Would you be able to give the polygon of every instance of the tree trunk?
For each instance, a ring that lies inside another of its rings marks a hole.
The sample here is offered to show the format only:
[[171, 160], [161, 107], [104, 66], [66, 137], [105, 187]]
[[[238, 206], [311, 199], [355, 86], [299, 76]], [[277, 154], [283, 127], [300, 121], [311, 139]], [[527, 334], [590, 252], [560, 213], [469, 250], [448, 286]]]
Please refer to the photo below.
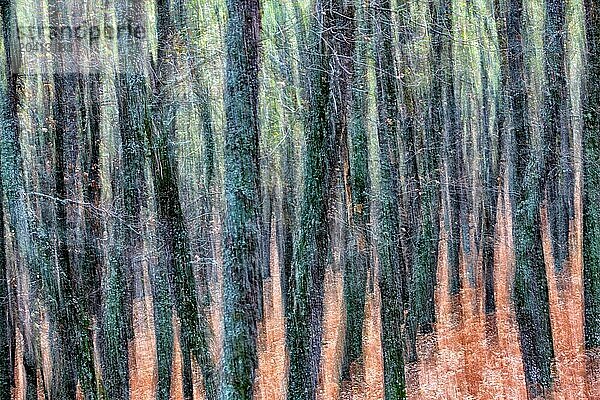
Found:
[[297, 155], [295, 137], [295, 130], [297, 122], [297, 118], [295, 114], [299, 109], [297, 101], [297, 91], [292, 61], [294, 58], [293, 49], [290, 43], [291, 38], [287, 31], [289, 14], [285, 5], [278, 3], [275, 17], [281, 31], [274, 38], [278, 51], [278, 57], [279, 67], [278, 76], [285, 84], [281, 95], [282, 111], [282, 133], [284, 137], [284, 141], [281, 147], [280, 163], [281, 173], [281, 195], [280, 216], [277, 235], [279, 252], [280, 282], [283, 302], [286, 315], [288, 311], [289, 299], [288, 285], [293, 257], [293, 237], [296, 218], [297, 174]]
[[225, 147], [225, 188], [226, 210], [224, 222], [223, 257], [223, 292], [224, 347], [223, 354], [222, 399], [231, 400], [252, 399], [254, 378], [258, 360], [256, 347], [260, 273], [259, 220], [260, 216], [259, 195], [260, 166], [259, 161], [258, 92], [258, 43], [260, 31], [260, 9], [258, 0], [227, 0], [228, 21], [226, 40], [225, 112], [226, 118]]
[[544, 111], [544, 122], [545, 138], [549, 147], [546, 169], [548, 209], [548, 213], [554, 260], [556, 270], [561, 271], [569, 253], [569, 230], [570, 222], [573, 212], [573, 190], [574, 180], [572, 163], [568, 109], [568, 93], [566, 63], [566, 2], [562, 0], [546, 0], [546, 20], [544, 40], [545, 54], [545, 71], [547, 88]]
[[[153, 112], [156, 129], [147, 131], [151, 154], [158, 222], [158, 229], [162, 250], [159, 260], [159, 270], [166, 271], [167, 279], [172, 286], [171, 291], [181, 326], [181, 346], [185, 361], [188, 351], [197, 360], [203, 374], [207, 396], [211, 400], [216, 399], [218, 390], [215, 370], [210, 353], [209, 339], [211, 335], [206, 309], [199, 310], [196, 289], [196, 283], [191, 263], [190, 239], [185, 223], [179, 190], [179, 172], [176, 155], [176, 138], [177, 99], [175, 93], [177, 83], [173, 80], [177, 76], [175, 48], [179, 45], [185, 43], [185, 38], [176, 32], [185, 32], [187, 16], [185, 10], [178, 8], [169, 0], [156, 0], [158, 46], [155, 66], [154, 97]], [[184, 387], [191, 387], [192, 382], [191, 369], [189, 364], [184, 370]], [[162, 392], [166, 400], [171, 393]], [[203, 281], [202, 286], [206, 287], [207, 283]], [[190, 398], [192, 393], [186, 393]]]
[[587, 0], [586, 5], [586, 16], [588, 63], [586, 94], [584, 145], [584, 188], [583, 211], [583, 244], [585, 315], [585, 344], [588, 349], [600, 347], [600, 83], [600, 3], [596, 0]]
[[515, 200], [516, 210], [513, 229], [516, 265], [513, 298], [519, 330], [525, 376], [528, 390], [534, 396], [547, 392], [552, 383], [551, 370], [553, 355], [553, 344], [549, 313], [548, 290], [542, 245], [540, 208], [542, 200], [544, 183], [543, 177], [545, 160], [541, 133], [527, 122], [527, 96], [525, 84], [525, 70], [521, 29], [523, 22], [523, 4], [521, 0], [511, 0], [498, 17], [499, 37], [505, 35], [506, 39], [500, 39], [507, 43], [505, 62], [502, 72], [508, 74], [506, 78], [507, 102], [504, 108], [509, 115], [515, 139], [515, 181], [511, 183], [511, 190], [515, 192]]
[[[18, 102], [18, 92], [21, 81], [18, 74], [20, 66], [20, 49], [16, 27], [16, 12], [14, 4], [2, 3], [0, 9], [2, 16], [2, 36], [4, 51], [4, 56], [2, 62], [3, 74], [0, 83], [0, 116], [3, 128], [1, 144], [1, 152], [3, 193], [6, 198], [10, 229], [13, 233], [16, 253], [19, 261], [17, 273], [29, 283], [29, 297], [34, 313], [37, 293], [37, 281], [36, 277], [40, 276], [43, 267], [38, 258], [38, 250], [35, 245], [32, 212], [28, 207], [23, 176], [23, 163], [19, 139], [19, 128], [17, 116]], [[38, 358], [39, 347], [33, 330], [28, 326], [24, 316], [20, 316], [19, 328], [23, 334], [24, 341], [23, 362], [25, 373], [25, 400], [37, 400], [38, 382], [37, 370], [39, 365]]]
[[350, 100], [350, 115], [349, 132], [351, 137], [350, 184], [350, 250], [349, 258], [345, 265], [344, 278], [344, 296], [346, 307], [346, 328], [344, 344], [344, 356], [342, 364], [342, 379], [348, 380], [350, 376], [350, 368], [353, 363], [361, 362], [363, 354], [363, 325], [365, 317], [365, 307], [367, 275], [371, 269], [371, 239], [369, 231], [370, 217], [371, 185], [369, 170], [369, 148], [367, 124], [368, 100], [369, 87], [367, 73], [367, 43], [369, 32], [368, 16], [365, 6], [360, 2], [355, 2], [356, 16], [351, 40], [354, 46], [352, 78]]
[[311, 21], [312, 25], [307, 38], [307, 53], [300, 56], [306, 63], [306, 73], [308, 77], [304, 94], [308, 103], [305, 122], [305, 141], [304, 188], [300, 204], [299, 218], [292, 265], [289, 281], [290, 302], [287, 323], [287, 342], [290, 358], [287, 398], [297, 400], [314, 400], [316, 395], [318, 372], [322, 345], [324, 280], [330, 247], [330, 232], [331, 190], [336, 174], [336, 166], [334, 145], [335, 135], [330, 124], [330, 91], [331, 87], [330, 66], [331, 54], [327, 39], [332, 29], [334, 3], [330, 0], [316, 0], [314, 14]]
[[453, 12], [451, 0], [442, 0], [438, 2], [431, 2], [432, 20], [435, 26], [432, 30], [432, 43], [434, 62], [432, 66], [433, 82], [432, 112], [439, 114], [434, 116], [434, 129], [442, 131], [442, 152], [441, 157], [444, 165], [442, 182], [443, 186], [442, 192], [445, 216], [444, 221], [447, 237], [448, 288], [451, 295], [458, 294], [462, 286], [460, 275], [460, 238], [461, 232], [460, 217], [461, 209], [460, 205], [461, 185], [459, 174], [459, 167], [461, 160], [462, 143], [458, 128], [454, 83], [454, 68], [452, 54], [452, 24]]
[[402, 328], [404, 321], [403, 295], [406, 285], [406, 269], [402, 255], [402, 245], [400, 239], [400, 224], [399, 207], [400, 203], [399, 182], [399, 156], [397, 134], [398, 115], [396, 77], [393, 49], [393, 41], [391, 7], [389, 0], [378, 0], [372, 4], [373, 30], [373, 48], [375, 60], [376, 90], [376, 98], [378, 114], [378, 135], [380, 154], [380, 196], [379, 237], [377, 245], [379, 254], [380, 270], [379, 284], [381, 295], [381, 313], [385, 400], [406, 399], [403, 352], [403, 339]]
[[[12, 354], [15, 350], [12, 345], [12, 338], [15, 333], [13, 328], [9, 297], [9, 280], [5, 247], [4, 206], [4, 202], [0, 200], [0, 400], [12, 400], [11, 390], [14, 379], [14, 367], [12, 364]], [[2, 187], [2, 181], [0, 176], [0, 191]]]
[[[142, 298], [144, 294], [142, 278], [143, 243], [141, 215], [146, 196], [145, 161], [145, 129], [148, 129], [147, 104], [148, 90], [144, 73], [148, 57], [139, 43], [122, 40], [117, 43], [119, 70], [115, 83], [119, 116], [118, 129], [121, 148], [121, 159], [115, 182], [113, 199], [114, 207], [124, 218], [114, 225], [115, 244], [110, 254], [105, 281], [103, 315], [100, 324], [100, 334], [102, 346], [101, 357], [102, 374], [108, 400], [129, 399], [129, 384], [128, 343], [133, 337], [133, 302]], [[144, 23], [146, 15], [143, 0], [137, 0], [132, 2], [119, 1], [115, 5], [116, 22], [132, 20]], [[161, 346], [160, 335], [157, 335], [158, 393], [166, 384], [170, 385], [170, 372], [172, 354]], [[155, 315], [155, 329], [169, 332], [171, 328], [171, 318]], [[155, 292], [153, 298], [155, 306], [163, 297]], [[169, 360], [165, 369], [163, 359]]]

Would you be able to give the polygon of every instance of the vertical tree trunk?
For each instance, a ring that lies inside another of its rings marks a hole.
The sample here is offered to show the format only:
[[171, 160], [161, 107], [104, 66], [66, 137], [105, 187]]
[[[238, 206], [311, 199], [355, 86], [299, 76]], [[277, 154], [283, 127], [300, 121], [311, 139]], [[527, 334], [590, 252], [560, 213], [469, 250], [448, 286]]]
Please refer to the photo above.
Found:
[[523, 21], [523, 0], [510, 0], [499, 16], [499, 35], [506, 35], [507, 51], [505, 60], [504, 73], [508, 74], [506, 80], [507, 92], [505, 109], [512, 123], [510, 127], [514, 130], [516, 159], [515, 172], [515, 182], [511, 183], [511, 190], [515, 191], [516, 212], [513, 229], [516, 265], [513, 297], [519, 331], [525, 376], [528, 390], [534, 396], [547, 392], [552, 382], [551, 367], [553, 356], [553, 344], [549, 313], [548, 290], [542, 246], [540, 208], [542, 200], [544, 183], [543, 177], [545, 160], [541, 133], [527, 122], [527, 99], [522, 36], [521, 32]]
[[[16, 12], [14, 3], [4, 2], [0, 6], [2, 25], [2, 37], [4, 52], [2, 59], [2, 73], [0, 77], [0, 116], [3, 129], [1, 139], [2, 185], [3, 193], [7, 201], [7, 209], [9, 216], [10, 228], [13, 233], [16, 253], [20, 261], [18, 270], [18, 274], [29, 282], [30, 302], [33, 307], [37, 294], [37, 277], [41, 275], [37, 249], [35, 244], [32, 225], [32, 214], [27, 202], [23, 177], [23, 163], [19, 140], [19, 128], [17, 116], [18, 102], [18, 90], [20, 83], [19, 71], [20, 63], [20, 50], [19, 39], [16, 29]], [[23, 362], [25, 373], [25, 400], [37, 400], [38, 384], [37, 370], [39, 365], [37, 356], [39, 349], [37, 338], [33, 337], [33, 331], [25, 325], [28, 321], [22, 321], [19, 326], [24, 338]]]
[[[5, 247], [4, 207], [4, 202], [0, 200], [0, 400], [12, 400], [11, 390], [14, 379], [14, 367], [12, 364], [12, 354], [15, 350], [12, 346], [12, 338], [15, 333], [13, 329], [12, 319], [10, 310], [9, 291], [9, 280]], [[2, 193], [2, 181], [0, 175], [0, 193]]]
[[495, 255], [495, 239], [499, 182], [500, 172], [498, 140], [499, 125], [491, 123], [491, 113], [497, 114], [496, 101], [493, 96], [494, 77], [490, 73], [491, 57], [484, 51], [484, 28], [487, 32], [487, 26], [479, 27], [480, 56], [481, 60], [482, 107], [481, 141], [482, 147], [481, 173], [483, 188], [483, 193], [481, 203], [481, 249], [483, 269], [484, 301], [484, 309], [487, 314], [492, 314], [496, 311], [495, 292], [495, 276], [494, 271]]
[[[118, 128], [121, 150], [120, 167], [115, 178], [114, 208], [124, 216], [114, 227], [115, 244], [110, 254], [105, 281], [103, 315], [100, 323], [102, 344], [101, 358], [102, 372], [107, 396], [109, 400], [129, 399], [129, 384], [128, 343], [133, 337], [133, 302], [143, 296], [144, 292], [141, 277], [143, 243], [141, 214], [146, 195], [145, 164], [145, 131], [148, 127], [147, 106], [148, 92], [145, 71], [147, 57], [141, 43], [126, 40], [123, 36], [117, 43], [119, 72], [115, 82], [119, 115]], [[132, 20], [142, 24], [146, 18], [144, 0], [138, 0], [131, 2], [120, 1], [115, 4], [116, 23]], [[162, 346], [161, 336], [157, 334], [157, 361], [158, 367], [157, 392], [170, 383], [172, 348]], [[171, 333], [170, 307], [159, 307], [160, 312], [156, 313], [154, 321], [156, 331]], [[153, 290], [154, 305], [163, 305], [165, 301], [159, 290]]]
[[586, 16], [588, 63], [586, 94], [584, 145], [584, 188], [583, 211], [583, 244], [585, 315], [585, 344], [588, 349], [600, 347], [600, 3], [596, 0], [587, 0], [586, 5]]
[[434, 302], [434, 289], [436, 277], [439, 230], [439, 154], [441, 141], [439, 131], [432, 134], [433, 122], [428, 112], [427, 102], [431, 100], [419, 78], [416, 70], [420, 67], [414, 44], [412, 14], [410, 2], [400, 2], [399, 33], [403, 83], [401, 94], [401, 102], [405, 108], [404, 121], [405, 125], [401, 131], [404, 163], [404, 180], [405, 184], [404, 197], [405, 216], [404, 229], [406, 233], [405, 250], [407, 256], [405, 263], [409, 269], [408, 294], [410, 308], [407, 317], [406, 337], [409, 350], [408, 357], [411, 361], [417, 359], [414, 350], [417, 333], [431, 333], [435, 321]]
[[329, 76], [331, 55], [327, 38], [331, 31], [333, 22], [333, 4], [331, 0], [316, 0], [310, 28], [306, 41], [307, 45], [307, 53], [300, 56], [306, 63], [307, 80], [305, 94], [308, 105], [305, 122], [305, 140], [304, 189], [302, 194], [292, 268], [289, 280], [290, 303], [287, 324], [287, 342], [290, 358], [287, 398], [296, 400], [314, 400], [316, 395], [318, 369], [320, 360], [323, 329], [323, 313], [324, 279], [330, 246], [330, 223], [331, 189], [336, 176], [334, 143], [335, 135], [330, 124], [329, 114], [331, 77]]
[[294, 139], [295, 135], [296, 118], [295, 113], [299, 108], [297, 102], [297, 93], [292, 62], [294, 56], [292, 47], [290, 43], [292, 37], [287, 32], [289, 14], [285, 5], [278, 4], [276, 10], [276, 20], [281, 30], [275, 37], [276, 45], [279, 50], [278, 56], [279, 66], [279, 75], [285, 85], [281, 96], [283, 120], [282, 127], [284, 138], [284, 142], [281, 148], [280, 162], [281, 174], [281, 214], [278, 232], [280, 263], [280, 281], [285, 313], [287, 315], [290, 302], [288, 286], [291, 271], [293, 256], [293, 236], [296, 219], [297, 174], [296, 169], [297, 157], [296, 144]]
[[433, 90], [431, 107], [434, 114], [434, 129], [442, 131], [442, 152], [441, 156], [444, 166], [443, 171], [444, 175], [441, 180], [443, 186], [444, 210], [445, 214], [444, 221], [447, 237], [448, 288], [451, 295], [457, 295], [462, 286], [460, 275], [460, 195], [461, 191], [459, 173], [460, 158], [459, 154], [462, 150], [461, 138], [457, 126], [457, 113], [454, 89], [454, 70], [452, 54], [452, 24], [453, 12], [451, 0], [441, 0], [437, 2], [430, 2], [433, 26], [432, 33], [432, 43], [434, 62], [432, 66], [433, 82]]
[[58, 295], [55, 299], [57, 306], [53, 329], [57, 339], [53, 344], [53, 362], [52, 396], [56, 398], [75, 399], [77, 383], [77, 375], [76, 364], [78, 359], [77, 346], [72, 331], [78, 322], [73, 318], [72, 314], [78, 306], [74, 290], [74, 280], [75, 266], [69, 252], [69, 245], [67, 241], [70, 234], [66, 203], [69, 198], [67, 193], [66, 174], [72, 172], [72, 164], [67, 172], [67, 162], [71, 163], [69, 150], [70, 143], [66, 144], [65, 140], [71, 141], [77, 134], [76, 124], [78, 120], [76, 113], [75, 97], [76, 75], [72, 73], [62, 71], [54, 73], [54, 80], [55, 94], [53, 110], [56, 127], [54, 134], [54, 157], [56, 161], [54, 173], [54, 183], [56, 190], [56, 229], [57, 277]]
[[83, 188], [84, 216], [85, 231], [84, 236], [84, 252], [82, 269], [83, 283], [86, 292], [86, 301], [89, 305], [89, 309], [96, 318], [100, 316], [101, 296], [101, 279], [104, 260], [102, 249], [103, 230], [100, 203], [101, 199], [100, 152], [100, 127], [101, 121], [100, 98], [101, 77], [99, 73], [90, 73], [87, 88], [80, 86], [80, 91], [88, 90], [87, 102], [84, 106], [86, 110], [82, 128], [83, 134], [83, 149], [82, 153], [84, 174]]
[[568, 95], [566, 61], [566, 2], [562, 0], [546, 0], [546, 19], [544, 37], [546, 83], [547, 87], [544, 111], [544, 121], [545, 139], [549, 146], [548, 161], [546, 166], [547, 182], [548, 215], [549, 219], [555, 267], [557, 271], [561, 271], [569, 251], [569, 224], [573, 211], [573, 189], [574, 179], [571, 162], [571, 145], [568, 113]]
[[259, 304], [258, 293], [260, 275], [259, 266], [259, 220], [260, 215], [259, 198], [259, 171], [258, 82], [258, 44], [260, 28], [260, 8], [258, 0], [227, 0], [228, 21], [226, 40], [225, 112], [226, 118], [225, 149], [225, 188], [226, 210], [224, 223], [223, 256], [223, 304], [224, 338], [222, 388], [221, 399], [232, 400], [253, 399], [253, 386], [257, 360], [256, 340], [257, 334], [257, 308]]
[[378, 135], [380, 154], [380, 195], [379, 238], [377, 246], [379, 254], [380, 270], [381, 312], [385, 399], [390, 400], [402, 399], [406, 397], [404, 369], [402, 327], [404, 320], [403, 294], [406, 280], [406, 269], [402, 255], [402, 247], [400, 239], [400, 223], [399, 208], [400, 204], [399, 181], [399, 156], [397, 136], [398, 113], [395, 62], [394, 64], [391, 6], [389, 0], [378, 0], [372, 4], [373, 30], [373, 46], [375, 62], [376, 88], [376, 98], [378, 114]]
[[[10, 310], [9, 291], [9, 280], [5, 247], [4, 200], [0, 201], [0, 400], [11, 400], [12, 396], [11, 391], [14, 380], [14, 371], [13, 358], [12, 354], [15, 350], [12, 345], [15, 334]], [[5, 57], [2, 64], [3, 69], [2, 74], [9, 74], [13, 72], [9, 66], [11, 62], [10, 41], [11, 39], [6, 25], [9, 22], [11, 10], [6, 9], [10, 6], [2, 3], [0, 11], [2, 13], [3, 35], [3, 45], [6, 53], [0, 56]], [[0, 93], [2, 104], [2, 127], [8, 116], [5, 113], [10, 104], [9, 92], [8, 92], [7, 84], [11, 79], [6, 77], [0, 83], [1, 86]], [[2, 183], [2, 178], [0, 175], [0, 192], [4, 198], [4, 189]], [[0, 165], [3, 164], [2, 155], [0, 153]]]
[[342, 364], [342, 379], [350, 379], [350, 365], [361, 361], [363, 353], [363, 326], [365, 315], [364, 311], [366, 295], [367, 274], [371, 269], [371, 239], [369, 231], [370, 215], [371, 187], [369, 168], [369, 148], [367, 124], [368, 100], [369, 87], [367, 73], [367, 43], [369, 32], [368, 13], [362, 2], [354, 2], [356, 14], [351, 40], [354, 46], [352, 77], [350, 99], [350, 114], [349, 131], [351, 139], [350, 182], [351, 191], [350, 242], [350, 254], [345, 266], [344, 277], [344, 296], [346, 307], [346, 326], [344, 350], [344, 356]]
[[[179, 190], [179, 173], [175, 149], [176, 135], [177, 101], [175, 94], [176, 83], [173, 79], [177, 76], [175, 48], [179, 45], [185, 43], [185, 39], [177, 33], [186, 30], [186, 12], [175, 2], [168, 0], [156, 0], [158, 42], [157, 59], [155, 65], [154, 97], [153, 112], [156, 129], [147, 131], [150, 146], [157, 207], [158, 227], [162, 250], [159, 262], [172, 286], [171, 291], [181, 326], [181, 346], [185, 361], [188, 352], [197, 360], [202, 371], [208, 400], [217, 398], [217, 385], [215, 369], [210, 354], [209, 340], [211, 335], [206, 310], [198, 308], [195, 277], [192, 269], [189, 236], [184, 219]], [[190, 388], [192, 384], [191, 365], [184, 367], [184, 386], [186, 399], [192, 396]], [[167, 397], [171, 394], [163, 392]], [[205, 281], [202, 286], [207, 286]]]

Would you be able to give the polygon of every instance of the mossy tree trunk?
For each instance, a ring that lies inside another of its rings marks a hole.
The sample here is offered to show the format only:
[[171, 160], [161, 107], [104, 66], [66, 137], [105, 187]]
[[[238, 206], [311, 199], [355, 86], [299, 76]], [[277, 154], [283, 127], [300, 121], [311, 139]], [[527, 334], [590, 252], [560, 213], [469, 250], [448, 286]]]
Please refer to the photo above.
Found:
[[305, 121], [305, 151], [303, 184], [292, 265], [289, 281], [289, 299], [287, 325], [287, 344], [290, 356], [287, 398], [297, 400], [312, 400], [316, 398], [318, 372], [322, 345], [324, 280], [330, 247], [330, 222], [331, 190], [336, 174], [335, 134], [330, 123], [330, 98], [331, 82], [330, 71], [331, 51], [327, 39], [332, 29], [334, 4], [333, 0], [315, 0], [314, 5], [314, 12], [311, 16], [311, 26], [306, 38], [306, 53], [301, 52], [302, 67], [308, 76], [303, 95], [307, 102]]
[[548, 208], [547, 207], [555, 266], [556, 271], [562, 271], [565, 262], [569, 254], [569, 233], [570, 221], [573, 215], [574, 179], [572, 161], [572, 147], [570, 135], [568, 109], [568, 88], [567, 84], [566, 43], [567, 28], [566, 21], [566, 0], [546, 0], [546, 14], [544, 40], [546, 87], [544, 110], [544, 138], [548, 145], [548, 161], [546, 166], [547, 182], [546, 192]]
[[514, 302], [519, 332], [526, 383], [530, 394], [537, 395], [547, 392], [552, 384], [551, 366], [553, 358], [553, 342], [550, 321], [548, 291], [541, 232], [541, 221], [540, 210], [543, 198], [545, 163], [544, 144], [540, 130], [535, 128], [528, 119], [528, 102], [531, 98], [525, 87], [524, 45], [522, 34], [522, 27], [524, 23], [523, 2], [519, 0], [512, 0], [507, 3], [498, 16], [499, 35], [502, 42], [507, 44], [503, 67], [504, 81], [506, 85], [506, 102], [504, 109], [511, 121], [510, 128], [514, 133], [515, 173], [511, 188], [514, 192], [515, 208], [513, 230], [515, 249], [515, 277], [512, 297]]
[[583, 211], [583, 243], [585, 318], [585, 344], [588, 349], [600, 347], [600, 3], [596, 0], [587, 0], [586, 5], [586, 15], [588, 62], [586, 93], [586, 107], [584, 111], [585, 122], [584, 143], [584, 188]]
[[[156, 194], [156, 206], [158, 221], [158, 234], [162, 250], [160, 254], [158, 270], [165, 273], [172, 298], [181, 327], [180, 342], [184, 359], [183, 378], [184, 398], [191, 399], [193, 395], [192, 371], [190, 354], [198, 363], [202, 371], [208, 400], [216, 399], [218, 387], [216, 373], [210, 353], [210, 344], [211, 335], [206, 308], [199, 309], [196, 288], [196, 280], [192, 267], [189, 235], [184, 218], [180, 196], [176, 141], [177, 141], [177, 117], [178, 99], [176, 95], [177, 83], [174, 78], [178, 76], [176, 57], [176, 47], [186, 44], [187, 13], [183, 4], [167, 0], [156, 0], [157, 18], [157, 57], [154, 63], [153, 100], [152, 109], [154, 128], [147, 131], [152, 163], [153, 181]], [[171, 394], [161, 390], [160, 395], [167, 399]], [[200, 286], [207, 288], [207, 282], [202, 282]]]
[[356, 13], [351, 40], [354, 47], [352, 77], [350, 99], [350, 117], [349, 121], [350, 149], [350, 231], [349, 256], [345, 265], [344, 278], [344, 296], [346, 307], [346, 327], [342, 368], [342, 379], [350, 379], [350, 368], [353, 363], [361, 363], [363, 355], [363, 325], [365, 317], [365, 304], [367, 289], [367, 274], [372, 271], [370, 221], [371, 183], [369, 165], [369, 146], [367, 121], [369, 88], [367, 75], [369, 24], [367, 9], [361, 2], [354, 2]]
[[399, 120], [397, 99], [398, 93], [393, 48], [391, 5], [389, 0], [379, 0], [371, 4], [371, 15], [373, 19], [373, 49], [375, 61], [376, 91], [377, 113], [378, 111], [377, 127], [380, 156], [380, 196], [379, 235], [377, 245], [380, 267], [379, 283], [381, 295], [381, 315], [385, 400], [406, 399], [403, 351], [404, 343], [402, 330], [404, 322], [404, 291], [406, 287], [406, 269], [402, 255], [402, 244], [400, 238], [400, 208], [398, 129]]
[[225, 100], [226, 129], [225, 134], [225, 173], [224, 177], [226, 208], [224, 223], [223, 254], [223, 302], [224, 338], [222, 388], [221, 399], [238, 400], [252, 399], [254, 379], [258, 361], [256, 348], [259, 295], [260, 266], [259, 221], [260, 216], [259, 195], [260, 167], [259, 158], [258, 93], [258, 45], [260, 30], [260, 5], [258, 0], [227, 0], [228, 23], [225, 40], [226, 45]]

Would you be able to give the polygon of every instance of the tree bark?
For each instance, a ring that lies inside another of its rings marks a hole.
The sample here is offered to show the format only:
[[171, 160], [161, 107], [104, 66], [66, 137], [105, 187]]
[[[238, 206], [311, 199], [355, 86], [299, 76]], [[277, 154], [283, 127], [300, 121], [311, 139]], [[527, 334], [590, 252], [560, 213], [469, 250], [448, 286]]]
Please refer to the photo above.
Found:
[[344, 344], [344, 356], [342, 364], [342, 379], [349, 380], [351, 364], [361, 362], [363, 355], [363, 325], [365, 317], [365, 308], [367, 276], [369, 272], [373, 273], [371, 266], [371, 236], [369, 231], [370, 219], [371, 185], [369, 166], [369, 146], [367, 124], [368, 100], [369, 89], [367, 71], [367, 47], [369, 32], [368, 14], [365, 6], [360, 2], [354, 2], [356, 14], [351, 41], [354, 45], [352, 76], [350, 99], [350, 113], [349, 130], [351, 142], [350, 161], [350, 229], [349, 258], [345, 264], [344, 279], [344, 296], [346, 307], [346, 328]]
[[399, 207], [400, 203], [399, 182], [399, 154], [397, 136], [398, 113], [395, 63], [393, 54], [391, 6], [389, 0], [378, 0], [372, 4], [373, 32], [373, 47], [375, 62], [376, 88], [376, 97], [378, 117], [377, 127], [380, 153], [380, 195], [379, 236], [377, 246], [379, 254], [380, 270], [379, 284], [381, 295], [381, 313], [385, 400], [406, 399], [403, 351], [404, 346], [402, 328], [404, 321], [404, 292], [406, 285], [406, 269], [402, 255], [402, 244], [400, 240], [400, 222]]
[[226, 210], [224, 222], [223, 255], [223, 292], [224, 347], [223, 354], [222, 399], [233, 400], [252, 399], [254, 379], [258, 361], [256, 347], [259, 298], [260, 262], [259, 223], [260, 214], [259, 195], [260, 166], [259, 161], [258, 92], [258, 43], [260, 31], [260, 6], [258, 0], [227, 0], [228, 21], [226, 39], [225, 113], [226, 117], [225, 146], [225, 188]]
[[[184, 44], [186, 39], [177, 32], [185, 32], [187, 25], [187, 12], [169, 0], [156, 0], [158, 46], [154, 74], [153, 113], [156, 128], [147, 131], [151, 153], [152, 167], [156, 197], [159, 236], [162, 247], [159, 263], [163, 265], [158, 268], [166, 273], [168, 282], [181, 327], [180, 342], [185, 361], [189, 351], [201, 368], [208, 400], [217, 399], [217, 387], [216, 372], [210, 354], [211, 350], [209, 344], [211, 335], [206, 308], [199, 309], [196, 291], [196, 282], [191, 263], [190, 239], [185, 222], [179, 192], [179, 170], [176, 155], [176, 127], [178, 100], [175, 94], [176, 83], [173, 79], [177, 76], [175, 48], [179, 45]], [[184, 369], [184, 387], [188, 388], [185, 394], [186, 400], [193, 395], [189, 389], [192, 385], [191, 366], [187, 365]], [[207, 282], [202, 282], [200, 286], [207, 287]], [[167, 397], [170, 393], [162, 392]]]
[[513, 228], [516, 264], [513, 297], [519, 330], [523, 363], [527, 387], [529, 391], [534, 397], [548, 391], [552, 383], [551, 368], [553, 356], [553, 342], [550, 321], [548, 295], [548, 286], [546, 278], [541, 230], [541, 222], [540, 209], [543, 195], [545, 159], [541, 134], [527, 120], [527, 104], [528, 96], [525, 85], [525, 73], [522, 31], [523, 17], [523, 4], [521, 0], [511, 0], [498, 16], [499, 35], [507, 46], [503, 69], [507, 89], [505, 109], [511, 122], [510, 126], [514, 132], [515, 174], [511, 187], [514, 192], [516, 210]]
[[306, 62], [306, 73], [308, 77], [304, 94], [308, 104], [305, 121], [305, 138], [304, 187], [301, 199], [297, 232], [289, 284], [290, 301], [287, 322], [287, 342], [290, 358], [287, 398], [296, 400], [314, 400], [316, 396], [318, 370], [321, 352], [323, 328], [323, 312], [324, 280], [330, 247], [330, 233], [331, 189], [336, 176], [335, 134], [330, 123], [330, 98], [331, 82], [330, 69], [331, 53], [327, 39], [332, 29], [334, 3], [330, 0], [316, 0], [314, 4], [314, 13], [311, 17], [311, 28], [306, 39], [307, 53], [299, 57]]
[[562, 271], [563, 265], [569, 256], [569, 231], [570, 223], [573, 213], [574, 180], [572, 162], [572, 146], [569, 132], [567, 70], [566, 61], [566, 2], [562, 0], [546, 0], [546, 21], [544, 34], [546, 89], [544, 111], [544, 122], [545, 138], [549, 147], [546, 171], [548, 184], [546, 188], [550, 229], [555, 267], [556, 271]]
[[[7, 1], [0, 3], [0, 9], [2, 20], [2, 36], [4, 51], [2, 63], [3, 72], [0, 81], [0, 116], [3, 128], [1, 141], [2, 183], [3, 194], [6, 198], [9, 217], [9, 227], [13, 233], [16, 253], [20, 261], [16, 272], [29, 283], [27, 288], [29, 292], [25, 297], [32, 305], [36, 305], [37, 293], [37, 277], [46, 271], [40, 260], [34, 236], [33, 216], [27, 202], [23, 173], [23, 162], [19, 140], [20, 134], [17, 113], [19, 99], [18, 94], [21, 82], [19, 74], [20, 62], [20, 46], [17, 32], [15, 4]], [[24, 338], [23, 364], [25, 372], [25, 400], [37, 400], [38, 382], [37, 370], [39, 365], [39, 346], [34, 332], [23, 316], [19, 315], [19, 326]], [[15, 342], [12, 338], [13, 347]]]
[[585, 306], [585, 344], [588, 349], [600, 347], [600, 83], [600, 3], [596, 0], [588, 0], [585, 5], [586, 9], [588, 64], [586, 92], [586, 107], [584, 113], [585, 120], [584, 143], [584, 165], [583, 234], [584, 290]]

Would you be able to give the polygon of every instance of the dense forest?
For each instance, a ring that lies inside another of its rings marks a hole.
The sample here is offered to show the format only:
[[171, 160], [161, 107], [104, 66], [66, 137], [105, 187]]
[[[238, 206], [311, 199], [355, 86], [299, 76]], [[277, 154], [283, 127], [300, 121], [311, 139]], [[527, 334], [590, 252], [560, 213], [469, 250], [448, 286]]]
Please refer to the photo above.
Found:
[[550, 399], [600, 399], [600, 0], [0, 0], [0, 400], [109, 400]]

